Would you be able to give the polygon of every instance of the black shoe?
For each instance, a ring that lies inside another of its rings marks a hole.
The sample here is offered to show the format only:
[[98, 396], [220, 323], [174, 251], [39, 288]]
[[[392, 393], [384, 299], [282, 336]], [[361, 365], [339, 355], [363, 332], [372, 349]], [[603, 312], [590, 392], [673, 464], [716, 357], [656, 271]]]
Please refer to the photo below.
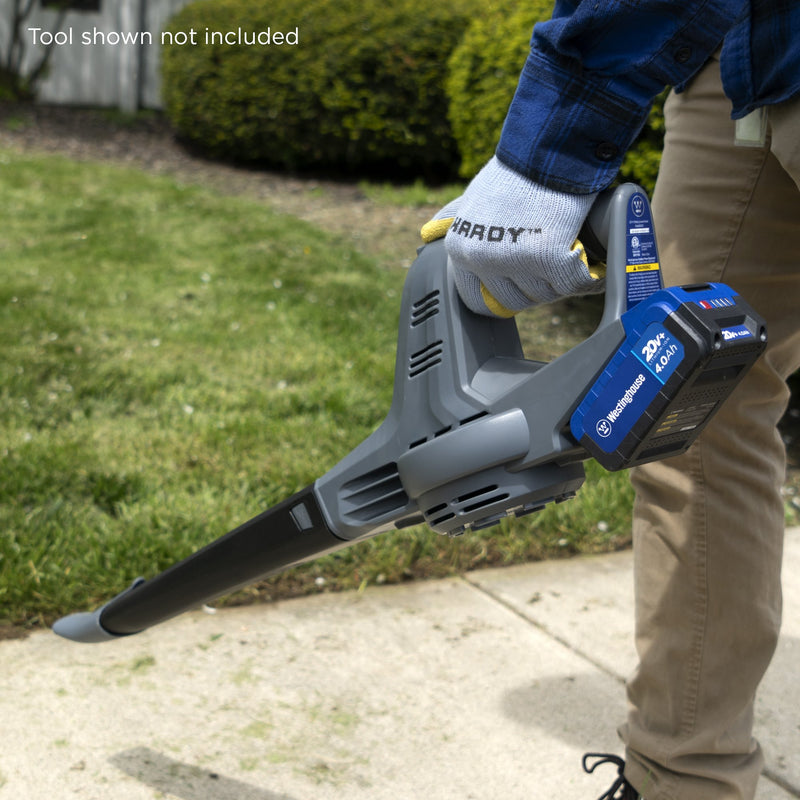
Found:
[[[625, 763], [623, 759], [614, 755], [593, 753], [588, 753], [583, 756], [582, 765], [585, 772], [591, 774], [599, 766], [606, 763], [614, 763], [618, 768], [618, 777], [609, 790], [598, 798], [598, 800], [642, 800], [638, 792], [628, 782], [624, 775], [624, 769]], [[594, 764], [588, 767], [587, 762], [591, 759], [597, 759]]]

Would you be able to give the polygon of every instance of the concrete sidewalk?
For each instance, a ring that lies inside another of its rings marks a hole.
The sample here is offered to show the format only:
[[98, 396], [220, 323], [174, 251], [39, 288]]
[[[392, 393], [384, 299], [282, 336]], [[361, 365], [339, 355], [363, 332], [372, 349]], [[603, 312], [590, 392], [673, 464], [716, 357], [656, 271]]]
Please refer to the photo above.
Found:
[[[76, 645], [47, 632], [0, 644], [0, 732], [0, 798], [19, 800], [124, 800], [166, 798], [185, 800], [409, 800], [520, 799], [595, 800], [609, 788], [617, 772], [608, 765], [589, 777], [581, 772], [581, 756], [585, 751], [621, 752], [615, 731], [625, 712], [623, 680], [635, 663], [632, 641], [632, 582], [630, 553], [469, 573], [465, 578], [368, 589], [361, 594], [323, 595], [258, 607], [188, 614], [142, 634], [101, 645]], [[758, 702], [757, 729], [769, 759], [758, 800], [800, 798], [800, 691], [797, 662], [800, 651], [800, 528], [787, 533], [784, 635]]]

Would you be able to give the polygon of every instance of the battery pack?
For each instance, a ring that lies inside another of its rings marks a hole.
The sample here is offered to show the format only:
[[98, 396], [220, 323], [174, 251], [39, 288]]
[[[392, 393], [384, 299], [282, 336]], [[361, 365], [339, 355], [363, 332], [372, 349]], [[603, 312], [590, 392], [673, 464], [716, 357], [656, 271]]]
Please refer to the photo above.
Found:
[[764, 350], [767, 342], [766, 322], [738, 295], [724, 284], [703, 284], [658, 290], [621, 316], [626, 338], [572, 414], [570, 425], [573, 436], [604, 468], [614, 471], [685, 452]]

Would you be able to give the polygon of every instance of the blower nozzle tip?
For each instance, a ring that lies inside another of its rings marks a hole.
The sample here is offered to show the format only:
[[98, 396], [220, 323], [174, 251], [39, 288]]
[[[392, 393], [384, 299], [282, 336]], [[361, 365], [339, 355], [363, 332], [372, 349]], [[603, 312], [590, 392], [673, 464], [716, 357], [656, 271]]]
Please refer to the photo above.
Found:
[[53, 626], [53, 632], [62, 637], [76, 642], [87, 643], [97, 643], [120, 637], [118, 635], [108, 632], [102, 625], [100, 621], [101, 608], [94, 612], [83, 612], [71, 614], [56, 621]]

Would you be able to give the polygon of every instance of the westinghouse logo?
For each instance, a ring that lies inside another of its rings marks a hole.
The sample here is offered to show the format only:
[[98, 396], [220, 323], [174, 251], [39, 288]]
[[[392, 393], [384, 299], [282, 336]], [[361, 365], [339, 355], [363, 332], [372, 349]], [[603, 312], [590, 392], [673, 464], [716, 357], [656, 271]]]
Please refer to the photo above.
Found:
[[626, 407], [632, 403], [635, 396], [646, 380], [645, 375], [640, 373], [614, 406], [605, 417], [600, 417], [595, 426], [595, 431], [599, 437], [605, 439], [611, 436], [613, 429], [613, 425], [618, 419]]
[[602, 438], [607, 438], [611, 435], [612, 431], [612, 426], [610, 422], [605, 418], [600, 418], [596, 424], [596, 431], [598, 435]]
[[627, 406], [631, 404], [636, 394], [644, 383], [646, 379], [644, 375], [640, 373], [631, 385], [622, 396], [614, 408], [611, 409], [605, 418], [611, 423], [616, 422], [619, 417]]

